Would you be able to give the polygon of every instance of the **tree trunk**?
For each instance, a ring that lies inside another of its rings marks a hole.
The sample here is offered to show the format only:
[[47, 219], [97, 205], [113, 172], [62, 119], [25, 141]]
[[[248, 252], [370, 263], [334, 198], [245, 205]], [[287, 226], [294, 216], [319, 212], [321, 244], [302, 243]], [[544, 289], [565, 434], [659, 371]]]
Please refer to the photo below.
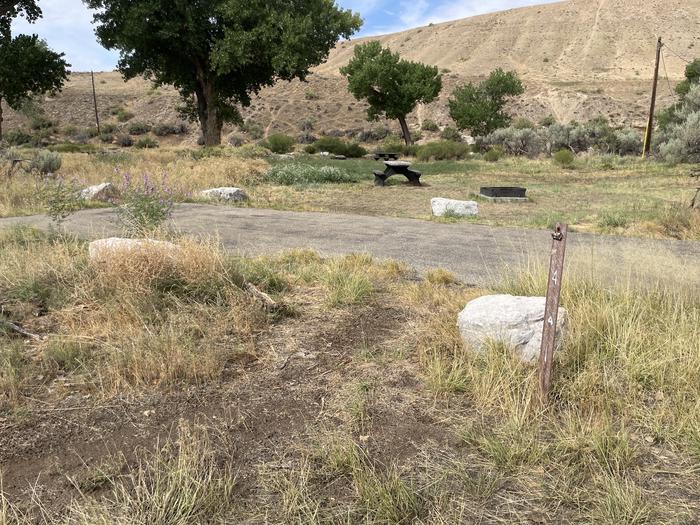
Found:
[[413, 144], [413, 142], [409, 128], [407, 124], [405, 116], [403, 116], [398, 118], [403, 134], [406, 145], [409, 146]]
[[205, 146], [217, 146], [221, 144], [221, 139], [223, 123], [217, 107], [215, 89], [213, 83], [204, 78], [200, 78], [199, 84], [195, 91], [197, 102], [199, 120]]
[[2, 102], [2, 98], [0, 98], [0, 142], [2, 141], [3, 137], [3, 119]]

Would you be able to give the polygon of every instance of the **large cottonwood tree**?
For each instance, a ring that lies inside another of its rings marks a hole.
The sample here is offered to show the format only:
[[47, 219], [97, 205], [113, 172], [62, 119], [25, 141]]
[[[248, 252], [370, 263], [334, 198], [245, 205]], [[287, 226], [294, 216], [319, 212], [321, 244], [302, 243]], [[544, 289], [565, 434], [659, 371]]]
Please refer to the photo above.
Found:
[[126, 79], [142, 75], [159, 85], [173, 85], [186, 101], [185, 112], [199, 121], [206, 146], [220, 144], [223, 123], [240, 121], [239, 106], [249, 106], [253, 94], [279, 80], [305, 79], [310, 68], [322, 62], [340, 38], [348, 38], [362, 26], [359, 16], [348, 10], [340, 9], [333, 0], [83, 0], [91, 8], [96, 9], [97, 36], [104, 48], [120, 50], [119, 68]]

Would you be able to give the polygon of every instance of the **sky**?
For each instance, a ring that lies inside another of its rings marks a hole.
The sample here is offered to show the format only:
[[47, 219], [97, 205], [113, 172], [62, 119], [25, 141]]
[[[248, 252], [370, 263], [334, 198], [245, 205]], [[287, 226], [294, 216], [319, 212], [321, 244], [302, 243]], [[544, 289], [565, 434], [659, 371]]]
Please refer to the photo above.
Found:
[[[338, 0], [337, 4], [360, 13], [365, 22], [361, 31], [357, 36], [370, 36], [389, 33], [420, 26], [518, 7], [552, 2], [557, 0], [355, 0]], [[13, 24], [13, 33], [30, 33], [37, 34], [45, 40], [52, 49], [65, 53], [73, 71], [105, 71], [115, 69], [119, 54], [104, 49], [97, 43], [92, 24], [92, 14], [80, 0], [40, 0], [39, 4], [43, 10], [44, 16], [42, 20], [34, 24], [29, 24], [21, 18]]]

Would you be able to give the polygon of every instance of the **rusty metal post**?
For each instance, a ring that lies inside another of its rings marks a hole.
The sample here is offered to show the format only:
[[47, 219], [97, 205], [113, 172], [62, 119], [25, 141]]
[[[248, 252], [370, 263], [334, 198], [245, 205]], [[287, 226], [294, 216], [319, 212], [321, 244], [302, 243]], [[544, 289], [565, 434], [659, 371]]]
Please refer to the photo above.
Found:
[[552, 370], [556, 338], [557, 324], [565, 256], [568, 229], [568, 225], [558, 223], [552, 236], [553, 240], [550, 262], [550, 267], [545, 309], [541, 351], [539, 365], [539, 379], [542, 398], [545, 401], [551, 388]]

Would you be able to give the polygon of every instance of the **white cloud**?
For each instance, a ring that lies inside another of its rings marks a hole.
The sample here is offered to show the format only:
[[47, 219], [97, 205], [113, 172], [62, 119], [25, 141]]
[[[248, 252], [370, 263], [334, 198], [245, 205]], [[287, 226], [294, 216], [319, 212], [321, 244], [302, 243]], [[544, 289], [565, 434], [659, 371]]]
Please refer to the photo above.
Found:
[[30, 24], [19, 18], [13, 25], [13, 33], [22, 33], [37, 34], [46, 41], [53, 50], [66, 53], [66, 59], [71, 65], [71, 69], [75, 71], [100, 70], [110, 70], [115, 67], [118, 55], [107, 51], [97, 43], [92, 24], [92, 14], [80, 0], [42, 0], [40, 4], [44, 17], [35, 24]]

